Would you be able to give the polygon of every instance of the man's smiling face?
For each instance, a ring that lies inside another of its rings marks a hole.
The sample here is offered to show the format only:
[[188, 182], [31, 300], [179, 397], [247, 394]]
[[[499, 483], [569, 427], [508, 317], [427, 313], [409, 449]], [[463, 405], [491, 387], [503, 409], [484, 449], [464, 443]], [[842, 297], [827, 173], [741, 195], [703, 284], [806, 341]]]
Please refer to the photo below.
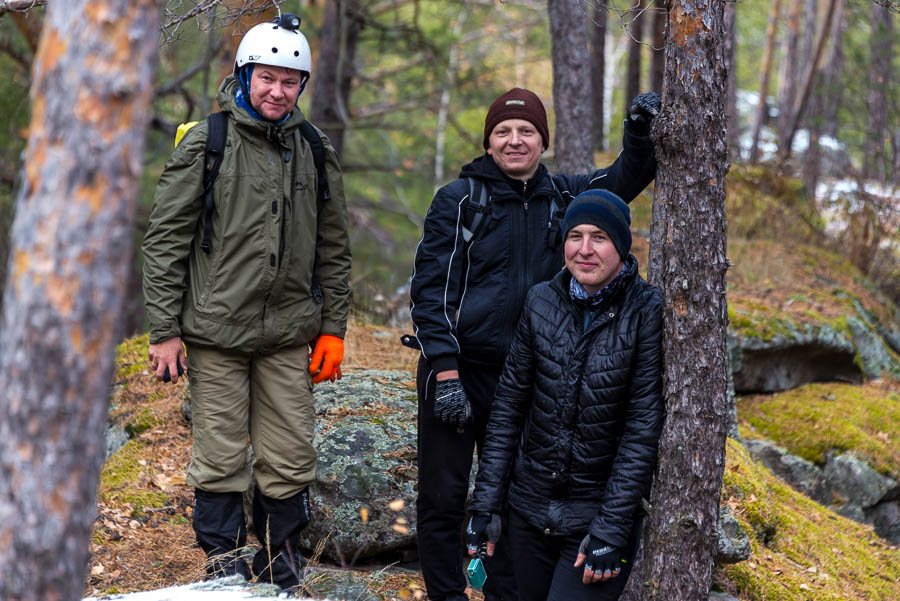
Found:
[[543, 150], [543, 140], [540, 134], [531, 122], [520, 119], [508, 119], [496, 124], [489, 137], [489, 145], [487, 152], [493, 159], [500, 169], [509, 177], [526, 181], [536, 172]]

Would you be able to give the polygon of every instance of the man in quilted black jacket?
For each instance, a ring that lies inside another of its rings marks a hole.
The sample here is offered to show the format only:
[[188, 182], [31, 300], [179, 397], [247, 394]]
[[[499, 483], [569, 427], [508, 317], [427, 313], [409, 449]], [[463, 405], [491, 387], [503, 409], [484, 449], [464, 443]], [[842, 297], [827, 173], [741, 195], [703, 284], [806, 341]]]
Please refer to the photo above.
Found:
[[470, 553], [475, 554], [486, 538], [489, 556], [499, 538], [499, 516], [508, 502], [510, 516], [502, 536], [506, 539], [521, 600], [526, 601], [611, 601], [619, 598], [627, 580], [642, 525], [642, 498], [649, 494], [663, 419], [661, 338], [662, 298], [659, 291], [639, 277], [636, 258], [631, 254], [630, 214], [627, 204], [607, 190], [592, 190], [577, 196], [568, 207], [563, 223], [565, 268], [550, 281], [535, 286], [529, 291], [496, 393], [479, 464], [468, 532]]
[[[635, 97], [625, 123], [622, 152], [612, 165], [584, 174], [552, 174], [539, 160], [551, 141], [543, 103], [532, 91], [514, 88], [496, 98], [486, 114], [483, 140], [484, 154], [462, 168], [459, 178], [438, 190], [426, 216], [422, 240], [417, 249], [411, 287], [411, 316], [422, 355], [418, 367], [418, 466], [417, 531], [420, 559], [429, 599], [436, 601], [466, 601], [466, 584], [462, 569], [463, 547], [459, 531], [464, 520], [473, 448], [481, 448], [494, 394], [528, 288], [551, 278], [563, 266], [560, 216], [573, 197], [588, 189], [608, 189], [630, 203], [654, 178], [657, 166], [649, 133], [652, 118], [660, 109], [659, 96], [651, 92]], [[514, 601], [518, 599], [509, 563], [502, 544], [495, 556], [485, 561], [489, 576], [484, 588], [485, 601]], [[488, 197], [479, 226], [473, 235], [467, 216], [473, 203], [468, 180], [477, 181]]]

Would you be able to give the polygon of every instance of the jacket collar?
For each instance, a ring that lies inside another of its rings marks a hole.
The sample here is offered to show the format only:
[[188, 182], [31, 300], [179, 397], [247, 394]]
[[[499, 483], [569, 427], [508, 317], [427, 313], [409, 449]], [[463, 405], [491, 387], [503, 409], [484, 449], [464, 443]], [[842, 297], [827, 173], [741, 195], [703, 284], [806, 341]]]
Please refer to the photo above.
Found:
[[486, 182], [490, 187], [492, 199], [516, 198], [522, 200], [527, 200], [536, 195], [548, 195], [553, 193], [553, 187], [550, 177], [550, 172], [543, 163], [539, 163], [537, 170], [533, 176], [526, 182], [512, 178], [503, 173], [496, 164], [491, 156], [486, 153], [462, 167], [458, 177], [463, 178], [472, 177]]

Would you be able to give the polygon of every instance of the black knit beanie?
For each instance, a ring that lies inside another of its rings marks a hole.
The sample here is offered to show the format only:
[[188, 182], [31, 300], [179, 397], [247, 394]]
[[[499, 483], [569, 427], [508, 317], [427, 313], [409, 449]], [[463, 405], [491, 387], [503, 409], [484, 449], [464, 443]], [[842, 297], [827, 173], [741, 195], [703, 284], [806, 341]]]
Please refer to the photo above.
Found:
[[628, 205], [617, 195], [607, 190], [597, 189], [583, 192], [574, 198], [567, 208], [563, 222], [563, 239], [574, 226], [585, 224], [594, 225], [604, 230], [609, 236], [623, 261], [628, 256], [632, 243], [630, 211]]
[[484, 150], [489, 148], [489, 136], [498, 123], [508, 119], [523, 119], [533, 124], [542, 137], [544, 151], [549, 147], [549, 131], [545, 108], [538, 96], [529, 90], [518, 88], [513, 88], [493, 101], [486, 116], [485, 121], [483, 144]]

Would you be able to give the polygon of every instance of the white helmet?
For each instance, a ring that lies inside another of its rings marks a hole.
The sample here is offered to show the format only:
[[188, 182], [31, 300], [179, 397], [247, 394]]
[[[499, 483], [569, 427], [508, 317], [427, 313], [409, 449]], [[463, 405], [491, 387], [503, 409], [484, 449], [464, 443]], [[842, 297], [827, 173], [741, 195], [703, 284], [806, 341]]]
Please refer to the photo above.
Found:
[[294, 69], [309, 74], [311, 70], [311, 53], [307, 39], [299, 30], [300, 18], [292, 14], [280, 15], [274, 22], [259, 24], [251, 28], [244, 36], [238, 48], [235, 60], [234, 73], [237, 74], [238, 69], [249, 63], [255, 63]]

